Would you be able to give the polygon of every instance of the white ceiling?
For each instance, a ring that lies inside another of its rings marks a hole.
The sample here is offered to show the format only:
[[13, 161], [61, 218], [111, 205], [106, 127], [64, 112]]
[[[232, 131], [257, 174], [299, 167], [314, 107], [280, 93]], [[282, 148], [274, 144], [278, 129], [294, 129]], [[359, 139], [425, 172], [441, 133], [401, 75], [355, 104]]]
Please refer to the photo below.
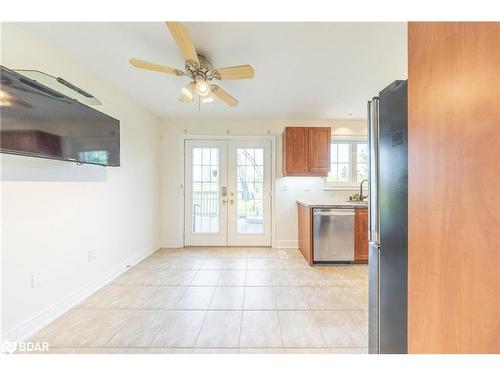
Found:
[[93, 71], [127, 93], [131, 97], [160, 116], [170, 118], [195, 118], [199, 117], [230, 118], [329, 119], [338, 118], [365, 118], [366, 101], [394, 80], [407, 78], [406, 37], [406, 23], [240, 23], [206, 22], [187, 23], [196, 49], [210, 59], [215, 68], [251, 63], [256, 72], [253, 80], [223, 81], [219, 85], [240, 101], [239, 106], [231, 108], [219, 101], [202, 106], [201, 112], [191, 104], [182, 104], [177, 100], [188, 79], [134, 68], [128, 62], [129, 58], [134, 57], [184, 69], [184, 62], [169, 31], [162, 22], [149, 23], [39, 23], [28, 26], [39, 33], [44, 34]]

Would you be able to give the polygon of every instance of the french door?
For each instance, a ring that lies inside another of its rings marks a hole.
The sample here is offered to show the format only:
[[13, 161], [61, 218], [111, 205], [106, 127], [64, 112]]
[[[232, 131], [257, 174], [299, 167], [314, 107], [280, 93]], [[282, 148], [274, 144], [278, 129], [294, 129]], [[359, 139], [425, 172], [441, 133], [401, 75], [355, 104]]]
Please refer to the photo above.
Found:
[[216, 140], [185, 140], [185, 245], [190, 246], [271, 246], [271, 204], [270, 141]]

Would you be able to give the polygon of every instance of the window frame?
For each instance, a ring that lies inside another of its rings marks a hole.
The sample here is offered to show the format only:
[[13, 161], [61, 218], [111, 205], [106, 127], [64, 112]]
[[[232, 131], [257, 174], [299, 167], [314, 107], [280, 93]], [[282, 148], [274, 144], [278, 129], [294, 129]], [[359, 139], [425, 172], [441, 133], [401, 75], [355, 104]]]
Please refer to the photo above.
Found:
[[[351, 147], [350, 164], [350, 181], [345, 183], [341, 182], [328, 182], [328, 177], [323, 177], [323, 190], [355, 190], [359, 188], [359, 184], [356, 180], [357, 176], [357, 147]], [[368, 140], [366, 136], [340, 136], [332, 136], [330, 143], [330, 148], [332, 143], [346, 143], [355, 144], [364, 143], [368, 145]], [[331, 160], [329, 160], [329, 167], [331, 164]]]

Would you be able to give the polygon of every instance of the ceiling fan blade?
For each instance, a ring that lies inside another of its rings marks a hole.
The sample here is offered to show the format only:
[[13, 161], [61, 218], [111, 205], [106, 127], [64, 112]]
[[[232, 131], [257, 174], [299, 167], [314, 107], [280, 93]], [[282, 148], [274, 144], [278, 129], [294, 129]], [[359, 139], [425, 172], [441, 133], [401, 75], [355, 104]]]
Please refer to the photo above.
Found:
[[133, 58], [129, 60], [130, 64], [138, 68], [154, 71], [159, 72], [180, 76], [185, 75], [184, 72], [181, 71], [177, 69], [162, 65], [146, 61]]
[[254, 70], [251, 65], [247, 64], [246, 65], [242, 65], [224, 68], [214, 69], [214, 77], [218, 79], [225, 80], [249, 79], [254, 78]]
[[191, 82], [182, 89], [182, 93], [180, 97], [179, 96], [179, 101], [183, 103], [189, 103], [193, 101], [194, 95], [195, 84]]
[[181, 53], [185, 60], [192, 60], [199, 64], [198, 57], [190, 36], [189, 31], [185, 25], [179, 22], [165, 22], [170, 31]]
[[183, 103], [190, 103], [194, 100], [191, 98], [190, 98], [183, 94], [182, 93], [178, 100]]
[[230, 106], [233, 107], [238, 105], [238, 101], [217, 85], [211, 85], [211, 87], [212, 93], [225, 103]]

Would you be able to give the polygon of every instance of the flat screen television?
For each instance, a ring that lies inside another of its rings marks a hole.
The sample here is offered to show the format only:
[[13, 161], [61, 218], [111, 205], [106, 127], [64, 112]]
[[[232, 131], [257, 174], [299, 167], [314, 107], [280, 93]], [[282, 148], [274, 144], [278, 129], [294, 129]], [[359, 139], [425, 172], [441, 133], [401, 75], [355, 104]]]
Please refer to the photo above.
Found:
[[0, 124], [1, 152], [12, 154], [108, 166], [120, 166], [120, 124], [118, 120], [81, 103], [35, 81], [6, 68], [1, 65], [0, 106]]

